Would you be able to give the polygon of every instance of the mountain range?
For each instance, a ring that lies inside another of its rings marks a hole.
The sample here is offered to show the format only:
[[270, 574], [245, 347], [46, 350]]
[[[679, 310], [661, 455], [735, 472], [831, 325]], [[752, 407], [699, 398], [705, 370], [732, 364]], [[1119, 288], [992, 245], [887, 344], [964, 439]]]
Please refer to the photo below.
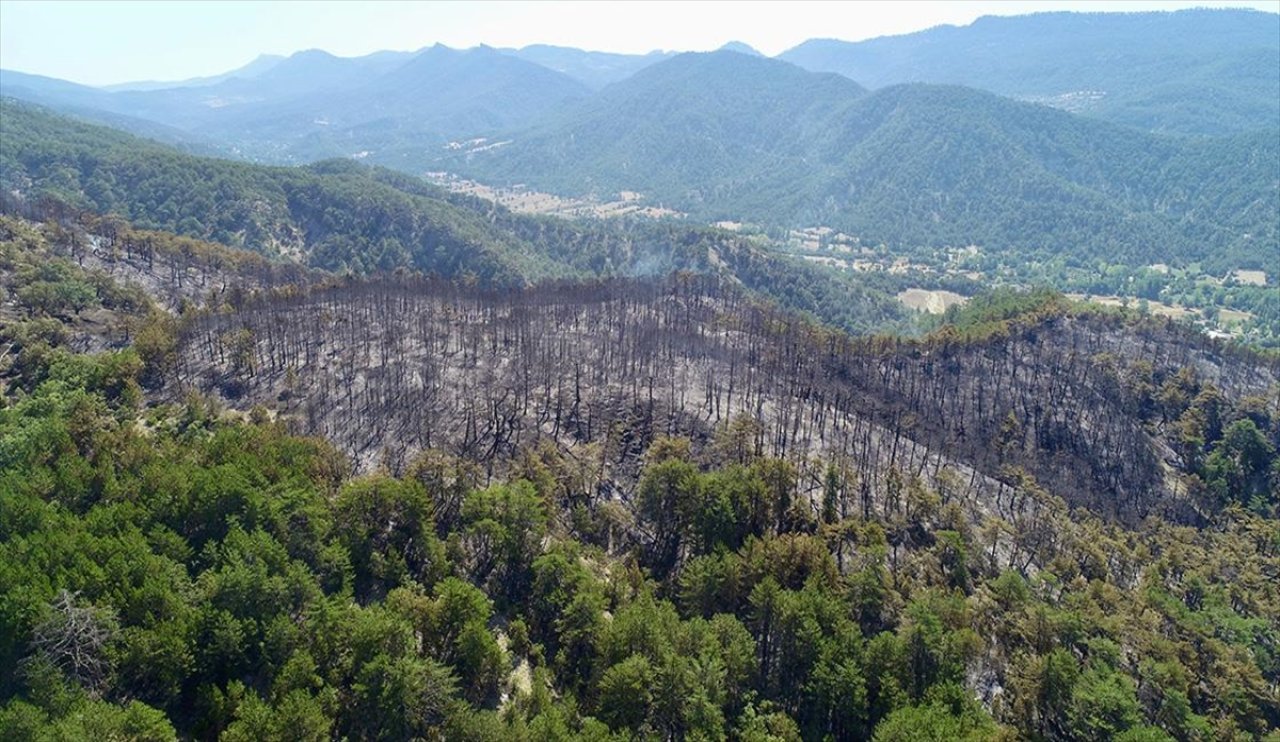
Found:
[[1196, 9], [1171, 13], [1047, 13], [1009, 17], [983, 17], [964, 27], [942, 26], [916, 33], [851, 42], [828, 39], [808, 40], [778, 57], [813, 71], [837, 72], [872, 88], [915, 82], [964, 85], [1046, 104], [1097, 118], [1158, 132], [1219, 135], [1273, 125], [1280, 117], [1280, 14], [1251, 11]]
[[707, 54], [685, 54], [646, 69], [518, 135], [507, 146], [452, 152], [440, 167], [485, 182], [526, 185], [555, 193], [597, 194], [631, 190], [705, 221], [746, 220], [785, 225], [826, 224], [856, 236], [864, 245], [903, 248], [979, 245], [994, 250], [1064, 254], [1154, 262], [1162, 256], [1191, 261], [1231, 252], [1243, 261], [1262, 260], [1277, 238], [1278, 185], [1275, 166], [1280, 160], [1275, 131], [1204, 140], [1155, 135], [967, 88], [918, 84], [893, 86], [869, 92], [839, 75], [806, 72], [783, 62], [723, 51]]
[[1056, 14], [980, 19], [972, 24], [862, 42], [809, 41], [771, 60], [739, 42], [713, 53], [622, 55], [540, 45], [514, 49], [435, 47], [346, 58], [311, 49], [285, 58], [263, 57], [234, 72], [157, 89], [152, 82], [101, 89], [9, 71], [0, 73], [2, 93], [200, 153], [290, 165], [337, 157], [358, 159], [414, 175], [444, 170], [495, 186], [527, 186], [561, 195], [611, 199], [626, 191], [699, 220], [751, 222], [774, 229], [825, 225], [849, 233], [864, 247], [912, 251], [978, 246], [1002, 261], [1064, 256], [1079, 262], [1103, 258], [1130, 263], [1213, 261], [1214, 269], [1267, 268], [1280, 238], [1280, 53], [1275, 14], [1238, 11], [1185, 11], [1176, 13]]
[[[1174, 12], [1118, 13], [1046, 13], [1008, 17], [983, 17], [966, 26], [941, 26], [914, 33], [855, 42], [813, 38], [777, 56], [807, 70], [837, 72], [871, 89], [903, 83], [957, 84], [1036, 102], [1138, 128], [1167, 133], [1219, 135], [1270, 127], [1280, 115], [1280, 15], [1256, 11], [1199, 9]], [[242, 67], [221, 74], [173, 82], [142, 81], [95, 88], [5, 70], [0, 73], [4, 94], [56, 106], [77, 105], [150, 118], [169, 124], [218, 131], [222, 109], [267, 104], [322, 89], [328, 94], [311, 102], [319, 109], [345, 106], [340, 101], [352, 84], [365, 85], [418, 57], [455, 65], [438, 45], [414, 51], [382, 51], [355, 58], [339, 58], [314, 49], [289, 56], [263, 55]], [[493, 65], [498, 56], [513, 58], [556, 72], [582, 85], [578, 94], [601, 89], [676, 55], [673, 51], [622, 54], [537, 44], [517, 49], [477, 49]], [[538, 78], [520, 79], [521, 88], [531, 96], [542, 96]], [[435, 127], [457, 136], [486, 133], [481, 128], [441, 127]], [[759, 55], [745, 43], [731, 42], [722, 49]], [[497, 76], [534, 73], [509, 66], [497, 68]], [[368, 120], [383, 118], [386, 111], [369, 111]], [[522, 123], [515, 114], [495, 123]], [[464, 77], [454, 84], [464, 87], [475, 81]], [[311, 123], [329, 112], [318, 109]], [[564, 93], [564, 79], [552, 91]], [[421, 112], [410, 105], [405, 115]], [[416, 90], [411, 80], [405, 94]], [[389, 77], [389, 85], [405, 76]]]
[[192, 138], [212, 140], [247, 158], [275, 162], [300, 162], [382, 148], [400, 140], [437, 145], [457, 136], [521, 126], [571, 100], [586, 97], [590, 89], [566, 75], [487, 47], [461, 51], [437, 45], [416, 53], [382, 52], [356, 58], [340, 58], [319, 50], [303, 51], [265, 66], [249, 75], [234, 75], [216, 82], [163, 89], [108, 91], [11, 71], [0, 73], [0, 85], [4, 94], [79, 114], [102, 123], [118, 123], [107, 117], [125, 115], [184, 130]]

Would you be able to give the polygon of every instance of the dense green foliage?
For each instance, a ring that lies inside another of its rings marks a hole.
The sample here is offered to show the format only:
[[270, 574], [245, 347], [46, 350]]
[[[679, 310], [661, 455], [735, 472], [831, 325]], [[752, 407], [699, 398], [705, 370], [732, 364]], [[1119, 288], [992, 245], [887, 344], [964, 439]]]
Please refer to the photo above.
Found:
[[5, 135], [0, 141], [0, 186], [16, 191], [27, 204], [42, 206], [40, 218], [68, 213], [59, 204], [119, 215], [141, 228], [161, 229], [276, 256], [296, 256], [318, 269], [359, 274], [403, 269], [500, 285], [523, 284], [533, 280], [571, 276], [660, 275], [675, 270], [723, 272], [763, 296], [848, 330], [903, 330], [911, 325], [902, 309], [888, 294], [869, 288], [856, 279], [772, 254], [747, 241], [713, 230], [670, 223], [637, 222], [576, 224], [557, 219], [520, 216], [481, 200], [450, 195], [415, 178], [342, 160], [325, 161], [305, 168], [268, 167], [192, 156], [100, 127], [74, 122], [8, 99], [0, 109]]
[[813, 71], [837, 72], [872, 88], [910, 82], [961, 84], [1002, 94], [1039, 100], [1098, 118], [1160, 132], [1221, 135], [1275, 126], [1280, 115], [1280, 18], [1269, 12], [1200, 9], [1170, 13], [1045, 13], [1014, 17], [988, 16], [962, 27], [942, 26], [919, 32], [852, 43], [829, 39], [811, 39], [778, 57]]
[[482, 181], [525, 184], [558, 193], [643, 192], [649, 200], [709, 221], [734, 220], [778, 226], [828, 225], [856, 237], [861, 246], [903, 250], [977, 245], [988, 255], [1013, 262], [1055, 256], [1141, 265], [1159, 261], [1183, 263], [1213, 257], [1216, 264], [1235, 268], [1265, 264], [1280, 237], [1277, 135], [1272, 131], [1203, 142], [1159, 137], [968, 89], [919, 85], [890, 87], [864, 96], [857, 86], [826, 75], [805, 74], [784, 63], [728, 52], [683, 55], [648, 68], [504, 147], [454, 156], [447, 167]]

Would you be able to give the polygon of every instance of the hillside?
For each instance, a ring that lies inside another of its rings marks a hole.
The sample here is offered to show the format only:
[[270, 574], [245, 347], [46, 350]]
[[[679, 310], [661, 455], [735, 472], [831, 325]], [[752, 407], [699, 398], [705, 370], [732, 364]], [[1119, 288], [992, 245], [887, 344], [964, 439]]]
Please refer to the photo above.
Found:
[[[957, 332], [917, 343], [857, 342], [755, 306], [746, 297], [712, 280], [677, 280], [669, 283], [550, 286], [515, 294], [461, 291], [439, 284], [355, 284], [212, 316], [189, 327], [174, 380], [179, 390], [192, 384], [243, 408], [289, 396], [283, 408], [307, 433], [321, 435], [350, 454], [360, 468], [401, 467], [425, 449], [441, 448], [491, 469], [527, 446], [622, 445], [609, 465], [625, 485], [635, 452], [657, 435], [680, 435], [702, 442], [741, 416], [757, 420], [750, 445], [757, 453], [790, 461], [803, 472], [812, 461], [847, 460], [866, 494], [885, 491], [892, 471], [909, 472], [936, 489], [944, 469], [964, 483], [961, 496], [994, 508], [1011, 470], [1025, 471], [1066, 504], [1134, 523], [1153, 513], [1181, 520], [1203, 507], [1165, 467], [1186, 471], [1194, 465], [1161, 422], [1179, 419], [1185, 408], [1159, 409], [1155, 390], [1182, 385], [1185, 406], [1209, 385], [1226, 399], [1266, 398], [1280, 378], [1273, 362], [1202, 342], [1184, 331], [1158, 323], [1146, 330], [1048, 303], [1031, 322], [1006, 322], [988, 339], [972, 340]], [[243, 337], [242, 355], [227, 355], [220, 344]], [[818, 474], [800, 492], [815, 499]], [[608, 440], [622, 426], [629, 442]]]
[[1159, 137], [964, 88], [915, 85], [890, 87], [869, 94], [837, 77], [807, 73], [785, 63], [728, 52], [683, 56], [652, 66], [551, 121], [512, 138], [507, 146], [448, 156], [444, 166], [476, 179], [574, 194], [640, 191], [650, 200], [710, 221], [733, 220], [796, 227], [825, 224], [855, 236], [865, 245], [887, 244], [891, 249], [975, 245], [999, 255], [1069, 255], [1078, 260], [1103, 257], [1142, 265], [1163, 258], [1260, 264], [1280, 238], [1280, 149], [1274, 132], [1201, 142]]
[[163, 229], [337, 272], [368, 273], [408, 269], [451, 278], [469, 276], [491, 285], [520, 285], [541, 279], [576, 276], [653, 275], [678, 270], [719, 273], [794, 310], [803, 311], [850, 330], [904, 329], [910, 326], [902, 309], [890, 296], [851, 277], [766, 252], [747, 240], [704, 228], [655, 223], [575, 224], [556, 219], [519, 216], [483, 201], [450, 195], [415, 178], [346, 161], [327, 161], [303, 168], [270, 167], [192, 156], [117, 132], [65, 119], [14, 101], [3, 101], [0, 115], [7, 136], [0, 138], [0, 188], [35, 208], [50, 200], [40, 217], [58, 213], [58, 203], [97, 213], [113, 213], [143, 228]]
[[813, 71], [837, 72], [872, 88], [915, 82], [963, 85], [1044, 103], [1089, 116], [1152, 131], [1185, 134], [1218, 135], [1272, 128], [1280, 122], [1280, 15], [1256, 11], [1199, 9], [1174, 12], [1120, 13], [1045, 13], [1012, 17], [983, 17], [964, 27], [943, 26], [916, 33], [857, 42], [815, 38], [781, 54], [779, 58]]
[[[855, 341], [753, 303], [733, 288], [707, 279], [566, 284], [505, 293], [438, 282], [370, 281], [233, 297], [171, 318], [148, 299], [192, 246], [172, 236], [123, 233], [98, 245], [104, 270], [76, 264], [91, 233], [0, 218], [3, 306], [18, 317], [0, 327], [0, 565], [0, 725], [10, 737], [283, 738], [617, 739], [646, 736], [764, 739], [1263, 738], [1278, 724], [1275, 525], [1276, 363], [1148, 320], [1080, 313], [1051, 295], [998, 295], [952, 316], [945, 330], [920, 343]], [[105, 352], [80, 353], [67, 341], [92, 319], [108, 338]], [[356, 466], [378, 470], [359, 477], [334, 445], [288, 432], [331, 426]], [[152, 266], [123, 243], [147, 237], [164, 246]], [[259, 274], [251, 257], [223, 276]], [[161, 280], [138, 291], [133, 276]]]
[[820, 149], [851, 105], [866, 93], [860, 86], [834, 75], [814, 75], [787, 64], [728, 51], [683, 55], [647, 68], [527, 132], [514, 134], [512, 143], [500, 148], [453, 155], [443, 161], [448, 167], [483, 179], [526, 183], [549, 191], [573, 193], [640, 191], [656, 203], [676, 204], [699, 217], [731, 217], [730, 210], [754, 213], [759, 218], [795, 212], [813, 200], [807, 179], [824, 170]]
[[100, 213], [112, 212], [143, 227], [160, 228], [250, 249], [272, 256], [296, 256], [313, 265], [330, 270], [385, 270], [412, 265], [422, 270], [453, 274], [469, 269], [492, 280], [519, 280], [524, 271], [538, 274], [538, 257], [521, 255], [515, 240], [485, 227], [481, 219], [438, 198], [406, 194], [374, 182], [367, 169], [346, 168], [335, 171], [271, 168], [208, 158], [199, 158], [104, 128], [69, 121], [8, 100], [0, 110], [6, 134], [0, 146], [4, 188], [33, 203], [46, 196]]

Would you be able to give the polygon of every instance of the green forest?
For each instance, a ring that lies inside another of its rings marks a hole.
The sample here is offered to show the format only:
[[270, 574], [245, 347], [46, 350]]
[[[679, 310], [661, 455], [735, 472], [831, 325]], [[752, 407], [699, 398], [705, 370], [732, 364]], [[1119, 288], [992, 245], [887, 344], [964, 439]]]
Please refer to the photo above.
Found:
[[518, 286], [541, 280], [614, 276], [657, 276], [677, 270], [722, 272], [763, 297], [852, 332], [911, 330], [911, 317], [888, 293], [845, 275], [772, 253], [748, 241], [706, 227], [645, 221], [577, 223], [555, 218], [519, 215], [480, 199], [452, 195], [417, 178], [344, 160], [325, 161], [301, 168], [269, 167], [195, 156], [102, 127], [78, 122], [17, 101], [5, 100], [0, 109], [0, 185], [37, 219], [109, 214], [136, 228], [165, 231], [259, 253], [277, 260], [291, 259], [337, 275], [410, 271], [490, 285]]
[[723, 51], [707, 54], [685, 54], [645, 69], [499, 147], [451, 152], [420, 163], [421, 169], [447, 170], [488, 184], [521, 184], [552, 193], [609, 197], [621, 191], [637, 191], [651, 203], [682, 211], [701, 221], [745, 221], [776, 228], [827, 226], [856, 236], [863, 245], [904, 253], [921, 248], [962, 248], [974, 244], [1010, 263], [1055, 256], [1138, 265], [1206, 261], [1231, 268], [1262, 267], [1276, 243], [1280, 188], [1275, 175], [1278, 133], [1269, 126], [1217, 138], [1182, 138], [1144, 132], [963, 87], [919, 84], [894, 85], [869, 92], [839, 76], [805, 72], [782, 62]]
[[1246, 9], [1214, 10], [1203, 8], [1166, 13], [1152, 12], [1116, 13], [1043, 12], [1022, 16], [987, 15], [963, 27], [942, 26], [908, 34], [854, 42], [814, 38], [778, 56], [811, 71], [833, 71], [873, 88], [917, 80], [962, 85], [1052, 105], [1082, 115], [1146, 130], [1184, 135], [1219, 136], [1250, 131], [1275, 123], [1280, 115], [1280, 80], [1272, 69], [1280, 49], [1280, 23], [1272, 16]]

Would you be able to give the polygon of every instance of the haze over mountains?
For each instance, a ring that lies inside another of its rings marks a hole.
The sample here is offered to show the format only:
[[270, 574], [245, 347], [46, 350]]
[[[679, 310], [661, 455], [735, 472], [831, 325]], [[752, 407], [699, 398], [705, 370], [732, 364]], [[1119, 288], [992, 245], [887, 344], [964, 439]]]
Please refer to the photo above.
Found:
[[853, 43], [828, 39], [812, 39], [778, 56], [809, 70], [838, 72], [872, 88], [911, 82], [959, 84], [1038, 102], [1114, 122], [1159, 132], [1218, 135], [1274, 125], [1280, 115], [1280, 80], [1275, 72], [1280, 44], [1280, 14], [1205, 9], [1166, 13], [1049, 13], [1010, 17], [986, 16], [965, 27], [942, 26], [921, 32]]
[[209, 138], [251, 158], [285, 162], [354, 154], [353, 147], [382, 147], [402, 135], [418, 137], [423, 145], [440, 144], [450, 137], [520, 126], [566, 101], [587, 96], [589, 89], [569, 77], [486, 47], [462, 51], [435, 46], [417, 53], [383, 52], [352, 59], [339, 58], [320, 50], [303, 51], [244, 76], [236, 75], [212, 84], [187, 85], [170, 89], [110, 92], [19, 73], [5, 72], [2, 81], [5, 94], [95, 117], [93, 111], [132, 116], [183, 129], [196, 138]]
[[5, 70], [0, 79], [4, 93], [205, 154], [223, 154], [269, 163], [304, 163], [331, 157], [352, 157], [417, 175], [443, 170], [497, 186], [527, 186], [561, 195], [609, 200], [624, 192], [703, 221], [746, 221], [770, 227], [828, 226], [852, 234], [862, 245], [911, 250], [968, 246], [1088, 258], [1107, 254], [1131, 262], [1218, 260], [1224, 268], [1264, 268], [1277, 239], [1280, 202], [1280, 15], [1245, 11], [1187, 11], [1175, 13], [1055, 14], [1002, 18], [855, 43], [813, 39], [770, 60], [737, 41], [712, 54], [614, 54], [540, 45], [514, 49], [433, 47], [343, 59], [316, 49], [283, 58], [266, 56], [227, 74], [160, 87], [152, 81], [100, 89]]
[[[1247, 249], [1251, 241], [1275, 242], [1275, 137], [1248, 135], [1213, 141], [1168, 139], [969, 89], [926, 85], [893, 86], [870, 93], [839, 76], [807, 73], [785, 63], [725, 52], [687, 54], [654, 66], [565, 111], [551, 122], [517, 136], [508, 146], [456, 155], [443, 167], [486, 182], [524, 183], [549, 192], [588, 193], [631, 189], [705, 220], [751, 219], [774, 224], [826, 224], [859, 236], [864, 243], [904, 247], [978, 244], [1085, 254], [1122, 253], [1134, 259], [1154, 261], [1160, 254], [1199, 260], [1212, 251]], [[1234, 173], [1227, 181], [1212, 175], [1219, 167]]]
[[[907, 82], [959, 84], [1035, 101], [1142, 128], [1173, 133], [1221, 134], [1272, 125], [1280, 113], [1280, 85], [1274, 72], [1280, 41], [1280, 14], [1240, 10], [1191, 10], [1172, 13], [1048, 13], [1010, 17], [983, 17], [966, 27], [942, 26], [915, 33], [856, 42], [814, 38], [780, 54], [778, 58], [810, 70], [838, 72], [871, 89]], [[245, 66], [219, 75], [174, 82], [144, 81], [107, 86], [101, 90], [128, 93], [205, 88], [193, 101], [229, 105], [227, 94], [238, 92], [244, 101], [303, 93], [309, 88], [342, 89], [342, 81], [365, 81], [421, 55], [440, 52], [437, 46], [413, 52], [386, 51], [355, 58], [338, 58], [310, 49], [287, 58], [264, 54]], [[676, 53], [657, 51], [642, 55], [609, 53], [537, 44], [517, 49], [492, 50], [557, 71], [594, 90], [619, 81], [648, 66], [671, 58]], [[3, 80], [9, 95], [42, 97], [44, 103], [88, 103], [94, 89], [6, 71]], [[95, 97], [98, 106], [118, 110], [156, 100], [193, 102], [171, 93], [154, 96]], [[757, 55], [747, 44], [731, 41], [722, 48]], [[282, 82], [296, 86], [281, 91]]]

